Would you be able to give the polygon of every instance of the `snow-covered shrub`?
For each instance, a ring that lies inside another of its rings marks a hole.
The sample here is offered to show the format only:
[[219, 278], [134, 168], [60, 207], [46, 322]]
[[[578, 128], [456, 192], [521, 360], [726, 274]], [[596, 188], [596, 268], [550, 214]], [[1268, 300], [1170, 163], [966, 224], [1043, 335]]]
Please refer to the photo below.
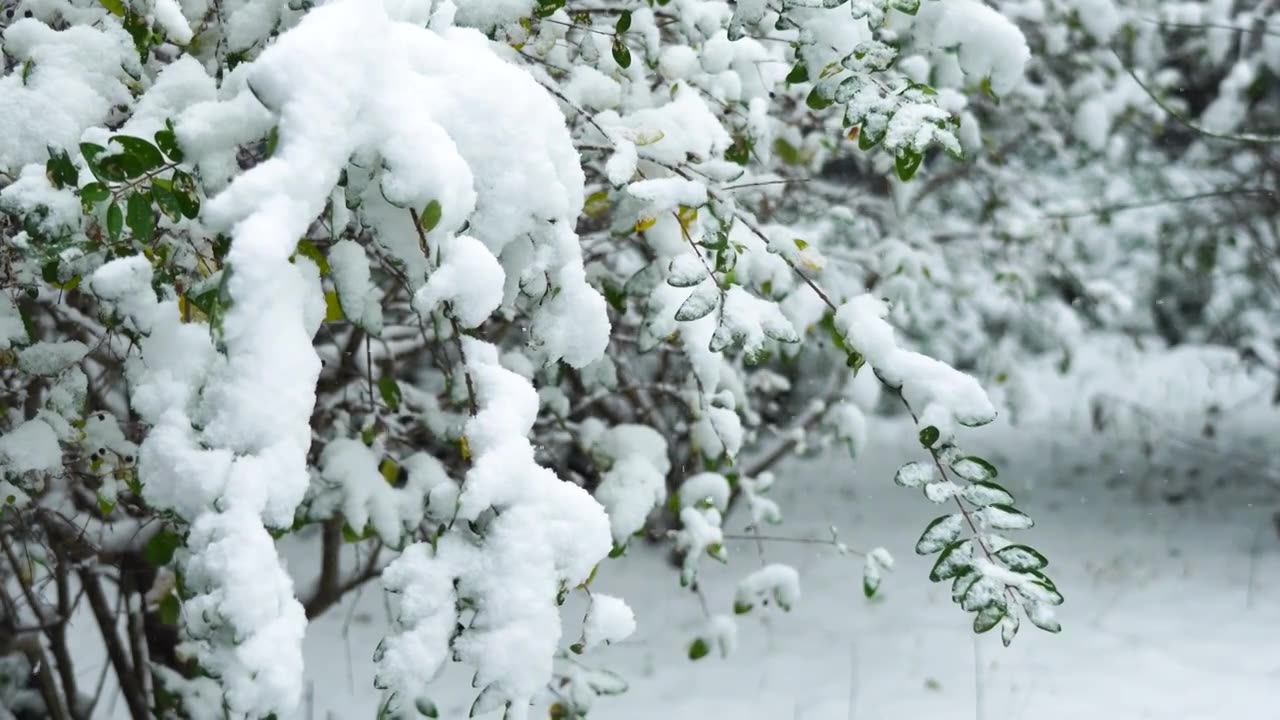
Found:
[[[975, 379], [897, 342], [880, 289], [847, 269], [831, 228], [811, 219], [838, 205], [853, 228], [857, 207], [832, 197], [832, 184], [789, 177], [798, 167], [863, 152], [905, 184], [936, 154], [964, 155], [964, 92], [931, 85], [914, 58], [925, 52], [948, 64], [951, 81], [994, 97], [1015, 92], [1030, 54], [1019, 29], [975, 0], [829, 0], [819, 3], [514, 0], [235, 0], [21, 0], [2, 33], [7, 73], [0, 80], [0, 208], [5, 212], [0, 309], [6, 598], [3, 621], [35, 639], [29, 663], [60, 674], [37, 688], [51, 717], [87, 717], [94, 701], [77, 687], [64, 629], [84, 590], [130, 714], [266, 717], [291, 712], [300, 700], [305, 623], [374, 577], [390, 595], [395, 624], [375, 655], [382, 717], [434, 716], [431, 682], [449, 661], [470, 665], [478, 692], [472, 712], [527, 718], [533, 703], [553, 697], [552, 716], [578, 715], [625, 683], [575, 657], [630, 634], [636, 623], [624, 600], [592, 592], [592, 580], [642, 536], [682, 554], [678, 583], [696, 594], [703, 556], [730, 562], [726, 531], [745, 505], [750, 539], [784, 515], [768, 494], [779, 459], [840, 443], [857, 452], [879, 385], [917, 420], [924, 465], [906, 465], [896, 480], [953, 510], [929, 526], [916, 549], [941, 553], [931, 579], [949, 579], [979, 633], [1000, 625], [1007, 645], [1021, 616], [1056, 632], [1051, 606], [1061, 602], [1039, 553], [1000, 535], [1031, 526], [986, 461], [959, 451], [958, 431], [994, 420], [996, 409]], [[787, 609], [801, 597], [797, 572], [775, 563], [744, 577], [733, 610]], [[731, 614], [712, 612], [689, 657], [731, 652], [737, 634]], [[285, 534], [315, 545], [318, 573], [283, 567], [274, 543]], [[872, 596], [894, 561], [880, 548], [864, 556], [864, 590]], [[887, 244], [873, 261], [928, 274], [909, 246]], [[564, 630], [559, 606], [574, 592], [590, 602], [581, 630]], [[128, 632], [118, 627], [102, 579], [117, 583]], [[365, 548], [361, 567], [343, 568], [343, 543]]]

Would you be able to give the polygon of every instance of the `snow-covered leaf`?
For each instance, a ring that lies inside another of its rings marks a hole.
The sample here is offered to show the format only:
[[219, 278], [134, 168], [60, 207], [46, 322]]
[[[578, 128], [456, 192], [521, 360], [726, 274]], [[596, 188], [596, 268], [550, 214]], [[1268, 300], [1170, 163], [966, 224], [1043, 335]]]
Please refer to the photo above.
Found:
[[937, 552], [958, 539], [962, 529], [964, 520], [962, 514], [956, 513], [936, 518], [930, 522], [917, 542], [915, 548], [916, 554], [927, 555]]
[[1025, 545], [1011, 545], [994, 552], [995, 557], [1002, 561], [1009, 569], [1020, 572], [1025, 571], [1038, 570], [1047, 566], [1048, 560], [1040, 553], [1033, 548]]
[[994, 504], [983, 508], [975, 513], [981, 516], [984, 523], [989, 527], [1000, 530], [1019, 530], [1033, 528], [1034, 522], [1030, 517], [1010, 505], [1004, 504]]
[[938, 478], [935, 466], [912, 461], [905, 464], [895, 473], [894, 482], [901, 486], [910, 488], [921, 487]]
[[931, 571], [929, 576], [931, 581], [938, 582], [962, 574], [971, 567], [973, 555], [973, 542], [970, 538], [949, 544], [942, 551]]
[[676, 311], [675, 319], [684, 322], [697, 320], [711, 313], [719, 304], [721, 297], [720, 289], [711, 283], [704, 283], [696, 288]]
[[1008, 491], [999, 484], [989, 481], [978, 481], [964, 487], [961, 492], [963, 499], [974, 505], [981, 507], [998, 504], [1008, 506], [1014, 504], [1014, 498]]

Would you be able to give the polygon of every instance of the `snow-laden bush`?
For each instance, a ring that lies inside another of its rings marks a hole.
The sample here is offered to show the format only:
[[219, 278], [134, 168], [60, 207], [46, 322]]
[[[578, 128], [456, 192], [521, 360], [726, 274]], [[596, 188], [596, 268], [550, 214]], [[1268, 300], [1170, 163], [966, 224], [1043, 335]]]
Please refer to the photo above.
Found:
[[[698, 567], [707, 558], [729, 562], [727, 522], [745, 507], [747, 536], [764, 546], [783, 511], [768, 495], [778, 460], [840, 442], [856, 453], [878, 389], [917, 420], [922, 461], [905, 465], [895, 479], [948, 509], [917, 542], [980, 633], [998, 626], [1007, 645], [1024, 617], [1052, 632], [1059, 595], [1038, 552], [1003, 536], [1031, 526], [988, 462], [959, 450], [957, 430], [990, 422], [997, 412], [976, 379], [898, 343], [880, 290], [823, 250], [830, 227], [806, 218], [827, 213], [835, 185], [788, 176], [815, 159], [868, 151], [904, 184], [935, 154], [963, 155], [974, 140], [959, 87], [996, 97], [1015, 92], [1030, 54], [1020, 30], [1002, 15], [975, 0], [828, 0], [818, 3], [513, 0], [213, 0], [23, 0], [5, 22], [0, 100], [0, 207], [5, 213], [0, 320], [4, 415], [1, 419], [5, 629], [21, 639], [26, 702], [55, 718], [88, 718], [95, 704], [67, 651], [66, 621], [83, 607], [95, 618], [130, 715], [263, 717], [292, 711], [300, 700], [305, 623], [366, 581], [380, 577], [396, 621], [375, 655], [382, 717], [434, 716], [431, 682], [447, 662], [467, 663], [475, 672], [475, 714], [501, 709], [516, 719], [549, 697], [554, 718], [586, 714], [595, 696], [620, 690], [618, 678], [563, 659], [627, 637], [636, 623], [624, 600], [591, 591], [592, 580], [641, 537], [671, 546], [682, 558], [671, 582], [699, 594]], [[801, 596], [796, 571], [773, 563], [744, 576], [735, 599], [688, 648], [692, 659], [733, 647], [733, 614], [791, 607]], [[274, 542], [286, 534], [316, 545], [317, 573], [282, 566]], [[870, 597], [894, 560], [881, 548], [864, 554], [863, 586]], [[927, 53], [950, 64], [945, 86], [930, 86], [906, 53]], [[559, 605], [573, 592], [589, 601], [581, 627], [563, 628]], [[910, 249], [888, 247], [875, 260], [917, 269]], [[362, 547], [360, 567], [343, 568], [342, 545]]]

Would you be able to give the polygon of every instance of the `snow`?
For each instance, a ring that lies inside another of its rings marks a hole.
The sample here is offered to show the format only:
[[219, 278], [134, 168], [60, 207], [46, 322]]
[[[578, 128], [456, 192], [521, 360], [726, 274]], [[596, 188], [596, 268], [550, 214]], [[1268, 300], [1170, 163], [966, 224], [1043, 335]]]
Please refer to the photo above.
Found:
[[329, 250], [327, 258], [334, 284], [344, 316], [374, 336], [380, 335], [382, 327], [381, 291], [371, 284], [370, 262], [361, 246], [352, 240], [343, 240], [333, 245]]
[[592, 449], [612, 463], [595, 490], [594, 496], [607, 512], [615, 545], [625, 545], [633, 534], [641, 530], [650, 513], [666, 499], [666, 477], [670, 469], [666, 441], [658, 432], [648, 426], [625, 424], [608, 429], [592, 440]]
[[128, 35], [114, 22], [100, 29], [79, 25], [57, 32], [35, 18], [22, 18], [12, 23], [3, 32], [4, 53], [20, 66], [30, 60], [34, 65], [25, 84], [19, 72], [6, 73], [0, 80], [0, 106], [7, 109], [0, 117], [0, 170], [12, 175], [28, 163], [43, 163], [47, 158], [47, 145], [74, 149], [86, 128], [104, 122], [114, 105], [129, 104], [131, 96], [126, 85], [129, 70], [137, 67], [137, 54]]
[[39, 342], [22, 349], [18, 354], [18, 365], [24, 371], [34, 375], [55, 376], [81, 361], [88, 352], [88, 347], [77, 341], [62, 341], [58, 342]]
[[738, 584], [734, 598], [735, 608], [743, 608], [773, 602], [784, 610], [790, 611], [800, 598], [800, 584], [798, 572], [789, 565], [775, 563], [766, 566], [743, 578]]
[[942, 2], [926, 2], [922, 4], [917, 19], [919, 37], [936, 49], [958, 48], [958, 61], [970, 83], [975, 84], [984, 79], [989, 79], [993, 91], [998, 95], [1005, 95], [1016, 87], [1021, 80], [1031, 53], [1019, 28], [994, 9], [976, 0], [946, 0]]
[[585, 645], [589, 649], [603, 643], [607, 644], [624, 640], [636, 631], [636, 623], [633, 611], [624, 601], [619, 598], [601, 593], [594, 593], [591, 597], [591, 604], [584, 624], [583, 635]]
[[32, 419], [19, 425], [0, 436], [0, 465], [15, 473], [20, 474], [32, 471], [51, 471], [62, 467], [62, 453], [57, 436], [52, 427], [42, 419]]

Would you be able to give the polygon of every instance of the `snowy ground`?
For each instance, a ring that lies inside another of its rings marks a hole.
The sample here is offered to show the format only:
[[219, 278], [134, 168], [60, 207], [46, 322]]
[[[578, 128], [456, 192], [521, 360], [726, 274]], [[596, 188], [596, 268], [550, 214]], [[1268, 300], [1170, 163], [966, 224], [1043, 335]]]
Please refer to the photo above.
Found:
[[[702, 719], [747, 720], [905, 720], [919, 718], [998, 720], [1275, 720], [1280, 717], [1280, 539], [1271, 517], [1280, 507], [1280, 413], [1270, 405], [1270, 379], [1250, 379], [1229, 356], [1202, 352], [1138, 353], [1113, 347], [1076, 357], [1071, 374], [1033, 373], [998, 401], [1002, 408], [1019, 408], [1019, 422], [967, 433], [966, 449], [998, 462], [1004, 482], [1038, 525], [1021, 536], [1050, 557], [1050, 573], [1068, 600], [1058, 613], [1065, 630], [1053, 637], [1025, 623], [1012, 648], [1004, 649], [995, 634], [973, 637], [969, 617], [950, 604], [948, 586], [928, 583], [929, 561], [910, 550], [926, 522], [941, 512], [916, 492], [894, 486], [890, 479], [900, 463], [922, 458], [909, 427], [876, 422], [869, 448], [856, 463], [843, 456], [782, 466], [773, 495], [786, 516], [776, 535], [825, 537], [833, 524], [852, 548], [887, 547], [899, 561], [875, 602], [862, 598], [860, 558], [838, 556], [827, 546], [769, 544], [767, 560], [791, 563], [800, 571], [804, 596], [792, 613], [754, 613], [740, 618], [738, 650], [730, 657], [688, 661], [685, 649], [704, 625], [701, 607], [657, 553], [638, 551], [603, 567], [594, 587], [627, 598], [636, 612], [640, 629], [628, 642], [585, 657], [620, 674], [631, 684], [627, 695], [602, 700], [590, 717], [608, 720]], [[310, 625], [306, 645], [308, 699], [297, 720], [374, 718], [380, 693], [372, 687], [372, 653], [388, 622], [382, 592], [373, 584]], [[733, 585], [760, 563], [753, 543], [734, 542], [729, 566], [703, 562], [703, 585], [714, 612], [731, 613]], [[468, 673], [451, 671], [438, 684], [442, 718], [465, 718], [474, 694]], [[101, 648], [94, 626], [83, 624], [74, 649], [89, 682], [97, 680]], [[1211, 437], [1205, 436], [1206, 406], [1214, 401], [1224, 409]], [[1093, 397], [1108, 397], [1102, 430], [1094, 432]], [[291, 566], [306, 573], [315, 560], [286, 547]], [[566, 617], [566, 631], [576, 636], [581, 606]], [[103, 708], [102, 717], [124, 717], [123, 702]], [[732, 516], [728, 530], [739, 533], [744, 521]]]
[[[778, 535], [823, 537], [833, 524], [852, 547], [886, 546], [900, 562], [874, 603], [862, 599], [859, 561], [819, 546], [769, 544], [768, 561], [792, 563], [801, 571], [804, 597], [791, 614], [754, 612], [740, 621], [739, 648], [729, 659], [686, 660], [685, 647], [703, 626], [702, 609], [656, 554], [640, 552], [604, 567], [595, 587], [625, 597], [636, 610], [640, 628], [630, 641], [587, 657], [622, 674], [631, 684], [627, 695], [603, 700], [591, 716], [615, 720], [721, 717], [737, 720], [906, 718], [1247, 720], [1280, 718], [1280, 540], [1271, 518], [1280, 505], [1269, 457], [1280, 447], [1268, 389], [1214, 368], [1224, 357], [1183, 354], [1083, 360], [1067, 379], [1032, 378], [1043, 395], [1080, 398], [1103, 392], [1118, 398], [1101, 434], [1088, 429], [1092, 417], [1087, 404], [1025, 407], [1023, 425], [970, 433], [968, 449], [1000, 462], [1004, 481], [1039, 524], [1024, 537], [1051, 558], [1050, 572], [1068, 599], [1059, 615], [1065, 631], [1054, 637], [1025, 624], [1013, 647], [1005, 650], [994, 634], [974, 638], [967, 617], [949, 603], [949, 587], [927, 582], [928, 563], [910, 550], [925, 523], [940, 512], [915, 492], [898, 488], [889, 480], [898, 465], [919, 455], [904, 427], [880, 423], [868, 452], [856, 463], [840, 457], [782, 467], [775, 495], [787, 515]], [[386, 622], [380, 591], [374, 587], [314, 623], [308, 633], [309, 718], [370, 718], [377, 701], [368, 660]], [[715, 612], [730, 612], [733, 584], [759, 564], [753, 543], [736, 542], [729, 566], [704, 563], [704, 587]], [[443, 718], [465, 717], [474, 694], [464, 673], [444, 677], [438, 698]], [[1212, 440], [1203, 437], [1204, 403], [1210, 397], [1233, 409]], [[1143, 439], [1153, 441], [1150, 457], [1142, 452]]]

